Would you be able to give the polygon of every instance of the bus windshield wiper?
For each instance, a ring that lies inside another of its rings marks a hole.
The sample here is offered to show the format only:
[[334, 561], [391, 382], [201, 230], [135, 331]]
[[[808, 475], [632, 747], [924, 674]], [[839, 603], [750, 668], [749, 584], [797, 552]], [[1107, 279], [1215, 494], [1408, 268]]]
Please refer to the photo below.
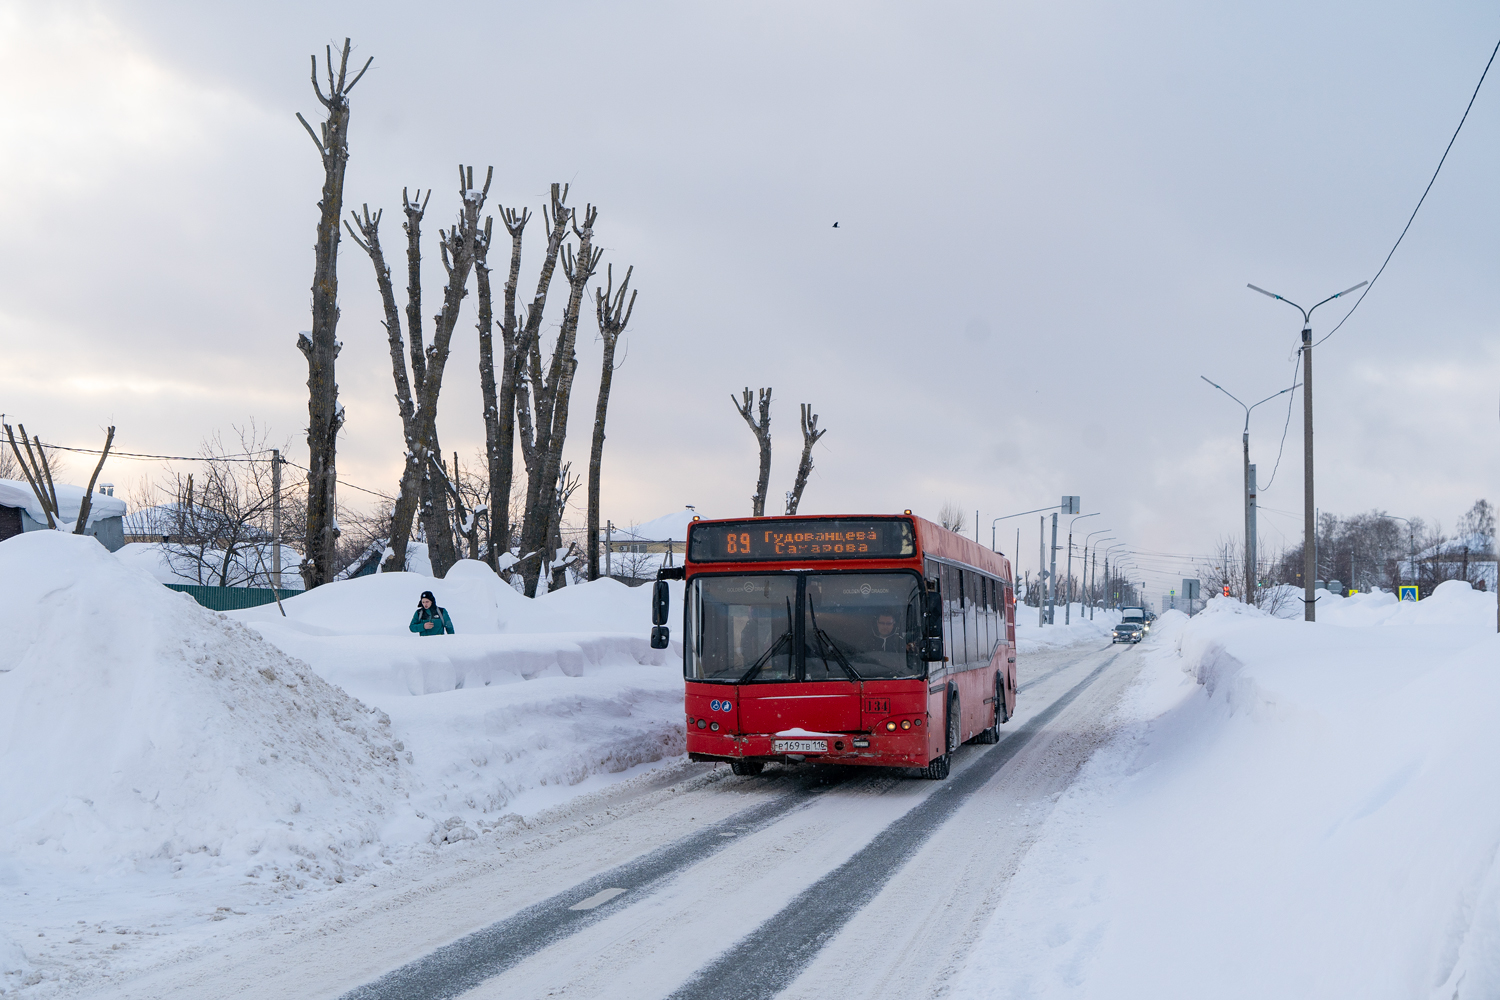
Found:
[[793, 641], [794, 631], [789, 598], [787, 602], [788, 622], [788, 629], [772, 643], [770, 647], [756, 660], [745, 674], [737, 680], [737, 684], [749, 683], [775, 655], [784, 643], [789, 644]]
[[856, 682], [863, 680], [836, 645], [830, 636], [817, 625], [815, 603], [808, 594], [808, 605], [813, 627], [814, 634], [818, 641], [820, 658], [822, 658], [826, 668], [828, 661], [828, 656], [824, 649], [831, 650], [837, 662], [848, 676]]

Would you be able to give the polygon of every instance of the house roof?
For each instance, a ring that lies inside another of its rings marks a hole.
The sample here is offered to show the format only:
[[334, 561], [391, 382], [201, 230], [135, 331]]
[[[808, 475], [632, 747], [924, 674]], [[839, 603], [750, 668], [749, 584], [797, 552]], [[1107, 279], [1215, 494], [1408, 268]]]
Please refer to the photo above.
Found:
[[692, 508], [686, 509], [661, 516], [644, 523], [627, 528], [623, 528], [617, 525], [613, 530], [614, 540], [663, 541], [672, 541], [685, 542], [687, 526], [696, 517], [702, 516]]
[[[0, 479], [0, 506], [24, 509], [33, 520], [46, 525], [46, 515], [28, 483], [20, 481]], [[60, 523], [71, 526], [76, 523], [85, 490], [81, 487], [65, 484], [56, 484], [56, 492], [59, 508], [57, 515]], [[124, 516], [127, 506], [123, 499], [96, 492], [92, 498], [87, 524], [91, 525], [106, 518]]]

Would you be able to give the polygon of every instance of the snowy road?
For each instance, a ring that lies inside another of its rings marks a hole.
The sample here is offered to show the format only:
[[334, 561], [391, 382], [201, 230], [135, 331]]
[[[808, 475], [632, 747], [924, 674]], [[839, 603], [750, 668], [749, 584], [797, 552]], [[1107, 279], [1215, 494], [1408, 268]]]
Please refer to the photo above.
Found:
[[390, 871], [390, 879], [361, 879], [355, 893], [287, 917], [186, 962], [173, 962], [110, 991], [117, 996], [349, 997], [353, 998], [526, 997], [814, 997], [893, 987], [920, 996], [941, 994], [946, 979], [966, 957], [1059, 794], [1107, 735], [1111, 709], [1137, 669], [1135, 649], [1077, 646], [1025, 658], [1019, 711], [997, 745], [962, 747], [945, 783], [852, 768], [773, 768], [753, 779], [688, 763], [665, 769], [655, 783], [596, 798], [583, 810], [517, 843], [474, 847], [417, 871]]

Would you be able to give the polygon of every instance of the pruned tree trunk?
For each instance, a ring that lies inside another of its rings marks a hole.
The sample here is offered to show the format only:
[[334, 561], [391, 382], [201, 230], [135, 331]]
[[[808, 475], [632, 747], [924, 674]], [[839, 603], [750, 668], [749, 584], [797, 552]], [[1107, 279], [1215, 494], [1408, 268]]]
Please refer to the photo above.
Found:
[[55, 488], [52, 484], [48, 459], [37, 435], [35, 453], [27, 436], [24, 424], [20, 425], [21, 444], [25, 449], [24, 453], [17, 447], [14, 429], [7, 423], [4, 428], [8, 437], [12, 450], [46, 518], [49, 528], [56, 528], [56, 514], [58, 510]]
[[91, 509], [91, 498], [101, 470], [108, 457], [115, 431], [115, 426], [110, 426], [107, 431], [107, 435], [105, 444], [81, 501], [79, 513], [75, 527], [74, 534], [84, 534]]
[[351, 42], [345, 40], [336, 78], [333, 71], [331, 49], [325, 51], [329, 92], [325, 97], [318, 79], [316, 57], [312, 57], [312, 85], [327, 114], [319, 136], [299, 113], [298, 117], [319, 150], [325, 173], [321, 197], [312, 294], [312, 331], [299, 335], [298, 346], [308, 362], [309, 418], [307, 439], [309, 444], [307, 519], [302, 575], [308, 591], [332, 577], [338, 531], [336, 515], [337, 497], [336, 438], [344, 420], [334, 371], [340, 346], [335, 333], [339, 316], [337, 301], [337, 264], [344, 181], [348, 157], [347, 137], [350, 109], [348, 95], [370, 65], [371, 58], [352, 80], [346, 79]]
[[389, 272], [379, 242], [380, 213], [356, 215], [349, 235], [370, 255], [383, 303], [397, 397], [406, 442], [405, 463], [393, 517], [390, 555], [382, 567], [382, 571], [404, 570], [413, 514], [419, 511], [434, 574], [440, 577], [457, 561], [446, 483], [434, 483], [431, 463], [441, 455], [436, 426], [437, 409], [445, 366], [469, 275], [481, 251], [479, 217], [494, 173], [490, 167], [482, 190], [473, 188], [473, 169], [460, 166], [460, 193], [463, 205], [455, 228], [440, 232], [440, 249], [447, 276], [442, 311], [436, 316], [432, 344], [423, 347], [421, 326], [420, 229], [427, 202], [409, 199], [403, 190], [408, 264], [407, 326], [410, 337], [411, 378], [407, 377], [398, 311]]
[[[406, 347], [402, 332], [401, 313], [396, 303], [390, 270], [385, 261], [378, 229], [384, 211], [371, 215], [366, 204], [362, 216], [353, 217], [359, 233], [349, 226], [350, 236], [371, 258], [384, 311], [383, 325], [387, 332], [398, 410], [402, 423], [406, 459], [393, 513], [389, 553], [380, 569], [384, 572], [405, 570], [414, 513], [418, 502], [418, 492], [424, 471], [418, 456], [416, 410], [407, 370]], [[419, 188], [416, 201], [409, 199], [407, 191], [403, 189], [403, 204], [406, 216], [404, 227], [408, 235], [408, 257], [409, 271], [408, 300], [420, 300], [420, 226], [426, 203]], [[408, 309], [407, 316], [411, 331], [413, 368], [420, 371], [421, 347], [420, 316]]]
[[634, 270], [630, 267], [617, 293], [613, 288], [611, 266], [608, 272], [607, 290], [596, 290], [596, 307], [601, 338], [603, 342], [603, 362], [592, 437], [588, 478], [586, 543], [588, 555], [588, 580], [599, 579], [600, 480], [607, 408], [615, 364], [614, 359], [618, 340], [628, 323], [637, 293], [631, 291], [628, 305], [624, 299]]
[[759, 423], [751, 413], [757, 401], [748, 386], [743, 390], [743, 403], [737, 401], [731, 396], [732, 402], [756, 438], [759, 448], [759, 469], [756, 492], [752, 497], [752, 517], [763, 517], [768, 488], [771, 460], [771, 438], [769, 429], [772, 388], [762, 388], [758, 390]]
[[803, 403], [801, 407], [801, 427], [804, 443], [793, 488], [787, 495], [786, 515], [795, 515], [813, 465], [812, 456], [812, 448], [827, 431], [817, 429], [818, 415], [811, 412], [811, 404]]
[[[536, 471], [529, 484], [528, 497], [530, 501], [532, 484], [537, 487], [537, 503], [528, 505], [523, 526], [521, 547], [524, 552], [541, 552], [548, 541], [553, 515], [562, 452], [565, 442], [571, 390], [577, 363], [575, 351], [577, 328], [585, 286], [594, 273], [602, 253], [593, 248], [593, 227], [598, 210], [589, 204], [586, 208], [583, 227], [574, 223], [571, 229], [580, 242], [576, 254], [569, 248], [564, 248], [563, 267], [570, 286], [570, 295], [548, 371], [547, 381], [538, 389], [533, 465]], [[540, 560], [528, 560], [522, 567], [525, 594], [534, 597], [542, 566]], [[532, 348], [533, 378], [539, 369], [539, 354]]]

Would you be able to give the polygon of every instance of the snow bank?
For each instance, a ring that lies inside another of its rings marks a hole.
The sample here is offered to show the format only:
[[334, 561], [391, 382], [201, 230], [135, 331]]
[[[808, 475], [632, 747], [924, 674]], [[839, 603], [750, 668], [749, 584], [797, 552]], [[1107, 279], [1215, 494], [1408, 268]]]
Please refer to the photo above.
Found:
[[1052, 814], [953, 989], [954, 995], [994, 997], [1071, 996], [1472, 998], [1500, 996], [1500, 759], [1500, 638], [1494, 634], [1494, 596], [1446, 584], [1418, 605], [1398, 605], [1373, 594], [1329, 603], [1316, 624], [1278, 620], [1220, 598], [1194, 619], [1164, 615], [1141, 651], [1143, 674], [1124, 707], [1120, 735], [1096, 755]]
[[25, 862], [101, 874], [151, 861], [168, 861], [174, 871], [232, 866], [238, 874], [249, 860], [268, 878], [338, 877], [346, 865], [357, 865], [397, 812], [408, 780], [383, 715], [350, 697], [240, 624], [231, 622], [120, 563], [91, 537], [33, 531], [0, 544], [0, 744], [5, 793], [0, 799], [0, 854]]
[[1016, 629], [1018, 655], [1024, 655], [1083, 642], [1107, 642], [1111, 640], [1110, 629], [1122, 619], [1119, 611], [1096, 609], [1094, 620], [1088, 620], [1089, 608], [1076, 602], [1071, 608], [1071, 622], [1064, 623], [1066, 616], [1064, 606], [1058, 605], [1055, 610], [1056, 625], [1042, 626], [1037, 625], [1037, 609], [1018, 605], [1016, 611], [1017, 620]]
[[[535, 600], [523, 597], [480, 562], [465, 560], [440, 580], [411, 573], [378, 574], [330, 584], [283, 601], [286, 618], [272, 605], [231, 613], [285, 652], [312, 665], [322, 677], [391, 714], [393, 733], [411, 753], [417, 787], [412, 800], [425, 814], [459, 819], [474, 829], [557, 802], [559, 792], [598, 775], [621, 775], [629, 768], [683, 753], [681, 652], [650, 649], [650, 587], [630, 588], [610, 579], [564, 589]], [[431, 590], [453, 620], [456, 635], [425, 638], [409, 633], [408, 625], [423, 590]], [[674, 608], [681, 608], [681, 584], [674, 584]]]

